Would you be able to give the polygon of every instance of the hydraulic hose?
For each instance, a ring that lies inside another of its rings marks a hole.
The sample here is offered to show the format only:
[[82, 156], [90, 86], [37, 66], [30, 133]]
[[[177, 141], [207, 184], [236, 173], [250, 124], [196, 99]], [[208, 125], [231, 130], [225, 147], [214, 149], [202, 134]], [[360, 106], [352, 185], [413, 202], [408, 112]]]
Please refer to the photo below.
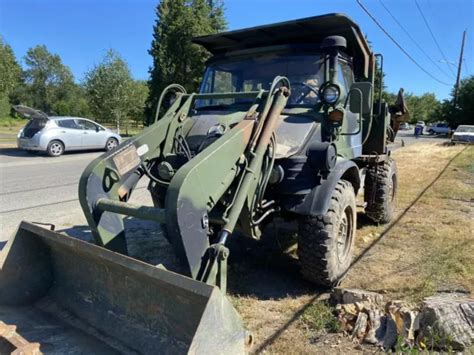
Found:
[[159, 117], [159, 113], [161, 109], [162, 103], [164, 99], [164, 98], [169, 91], [174, 90], [175, 92], [179, 92], [183, 94], [187, 93], [186, 89], [182, 86], [178, 84], [171, 84], [166, 87], [162, 92], [159, 99], [155, 115], [155, 119], [154, 122], [156, 122], [157, 121]]

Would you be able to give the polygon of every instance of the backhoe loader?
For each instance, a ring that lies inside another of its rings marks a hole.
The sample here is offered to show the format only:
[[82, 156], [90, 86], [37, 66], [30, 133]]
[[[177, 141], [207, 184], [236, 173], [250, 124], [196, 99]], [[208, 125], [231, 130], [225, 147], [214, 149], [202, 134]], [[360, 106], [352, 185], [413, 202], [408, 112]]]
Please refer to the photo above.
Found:
[[[79, 199], [96, 244], [75, 239], [27, 222], [22, 222], [17, 232], [9, 241], [0, 256], [0, 320], [12, 328], [7, 339], [25, 338], [29, 347], [38, 346], [44, 353], [245, 353], [249, 337], [238, 314], [226, 297], [229, 240], [237, 238], [260, 238], [267, 224], [280, 218], [298, 222], [298, 256], [303, 277], [320, 286], [332, 287], [342, 279], [350, 267], [356, 228], [356, 195], [363, 192], [363, 207], [367, 216], [377, 223], [387, 223], [392, 219], [397, 185], [396, 166], [387, 145], [390, 117], [387, 104], [374, 95], [376, 59], [358, 25], [344, 15], [330, 14], [197, 38], [193, 41], [211, 53], [198, 93], [187, 93], [183, 86], [174, 84], [166, 88], [159, 98], [154, 121], [141, 133], [91, 162], [79, 181]], [[136, 218], [158, 222], [181, 264], [179, 273], [129, 257], [124, 218]], [[130, 198], [141, 178], [148, 178], [153, 207], [131, 204]]]

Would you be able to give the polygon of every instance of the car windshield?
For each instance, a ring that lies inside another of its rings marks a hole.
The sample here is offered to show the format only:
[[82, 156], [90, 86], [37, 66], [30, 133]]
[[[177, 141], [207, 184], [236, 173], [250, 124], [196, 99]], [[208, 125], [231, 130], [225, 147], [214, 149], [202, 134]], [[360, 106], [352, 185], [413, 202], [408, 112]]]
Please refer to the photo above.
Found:
[[474, 133], [474, 126], [459, 126], [456, 131], [457, 132]]
[[[317, 94], [320, 85], [325, 81], [321, 63], [321, 57], [316, 54], [306, 54], [302, 55], [290, 54], [267, 54], [250, 58], [217, 62], [211, 64], [207, 67], [201, 87], [200, 92], [205, 93], [244, 92], [270, 89], [271, 83], [276, 76], [286, 76], [291, 82], [292, 94], [288, 102], [288, 106], [313, 106], [320, 101]], [[206, 107], [225, 106], [249, 101], [246, 99], [213, 99], [211, 100], [198, 100], [197, 107]]]

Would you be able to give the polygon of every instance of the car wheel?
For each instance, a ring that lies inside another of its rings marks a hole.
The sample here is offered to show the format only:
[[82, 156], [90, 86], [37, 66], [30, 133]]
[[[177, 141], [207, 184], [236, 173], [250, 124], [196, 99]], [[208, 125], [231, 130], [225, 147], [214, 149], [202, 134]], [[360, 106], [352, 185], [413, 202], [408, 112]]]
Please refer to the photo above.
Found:
[[433, 136], [434, 132], [433, 130], [429, 130], [428, 132], [431, 136], [432, 134]]
[[114, 149], [118, 146], [118, 140], [114, 138], [109, 138], [106, 143], [105, 149], [106, 151], [110, 151]]
[[57, 157], [63, 154], [64, 152], [64, 144], [61, 142], [57, 140], [54, 140], [50, 142], [47, 148], [47, 154], [52, 157]]
[[345, 180], [340, 180], [334, 190], [331, 199], [330, 206], [326, 214], [319, 216], [304, 216], [299, 220], [298, 233], [298, 247], [297, 251], [303, 277], [309, 281], [324, 287], [331, 287], [336, 285], [345, 275], [352, 261], [353, 248], [356, 230], [356, 206], [355, 193], [352, 184]]

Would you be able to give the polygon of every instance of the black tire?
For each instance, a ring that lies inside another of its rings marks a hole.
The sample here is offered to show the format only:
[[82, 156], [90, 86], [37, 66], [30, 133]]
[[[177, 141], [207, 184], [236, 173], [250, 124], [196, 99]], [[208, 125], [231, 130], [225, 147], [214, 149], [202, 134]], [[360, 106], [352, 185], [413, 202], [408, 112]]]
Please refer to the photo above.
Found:
[[48, 145], [47, 150], [47, 154], [52, 157], [57, 157], [61, 156], [64, 152], [64, 145], [61, 141], [57, 140], [52, 140]]
[[118, 140], [115, 138], [109, 138], [106, 142], [105, 149], [106, 151], [110, 151], [114, 149], [118, 146]]
[[395, 204], [397, 189], [397, 167], [395, 161], [391, 158], [383, 163], [376, 166], [375, 165], [368, 168], [365, 179], [365, 184], [364, 199], [366, 203], [365, 214], [372, 220], [377, 223], [387, 223], [391, 221], [394, 215], [396, 204]]
[[324, 287], [332, 287], [338, 284], [345, 274], [350, 265], [351, 261], [356, 229], [356, 203], [354, 189], [350, 182], [341, 179], [333, 191], [328, 212], [321, 216], [304, 216], [299, 220], [298, 233], [298, 254], [302, 274], [305, 279]]
[[431, 135], [434, 135], [436, 133], [431, 129], [427, 132]]

